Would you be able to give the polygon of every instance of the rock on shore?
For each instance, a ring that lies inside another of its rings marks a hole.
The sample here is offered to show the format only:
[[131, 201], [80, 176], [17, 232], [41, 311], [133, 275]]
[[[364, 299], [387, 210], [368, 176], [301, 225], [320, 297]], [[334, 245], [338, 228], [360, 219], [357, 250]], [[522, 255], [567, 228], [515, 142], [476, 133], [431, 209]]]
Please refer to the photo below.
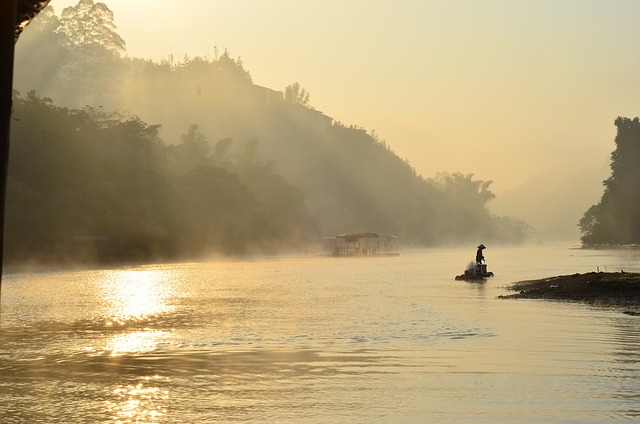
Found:
[[614, 273], [595, 272], [552, 277], [542, 279], [517, 282], [506, 288], [518, 293], [499, 297], [505, 299], [544, 299], [581, 302], [593, 305], [608, 307], [623, 308], [628, 315], [640, 315], [640, 273], [621, 272]]

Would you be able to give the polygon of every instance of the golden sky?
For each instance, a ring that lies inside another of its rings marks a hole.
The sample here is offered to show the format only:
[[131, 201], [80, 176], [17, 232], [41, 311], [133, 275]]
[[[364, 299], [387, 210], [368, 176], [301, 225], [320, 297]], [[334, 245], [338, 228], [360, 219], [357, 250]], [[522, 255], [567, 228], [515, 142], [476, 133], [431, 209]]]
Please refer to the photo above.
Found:
[[[627, 0], [247, 0], [104, 0], [114, 14], [118, 32], [127, 42], [127, 55], [155, 59], [188, 55], [214, 58], [216, 49], [241, 58], [256, 84], [279, 90], [296, 81], [311, 93], [311, 105], [346, 125], [359, 125], [383, 138], [400, 157], [408, 159], [420, 174], [428, 178], [440, 171], [471, 173], [484, 180], [494, 180], [492, 190], [499, 193], [524, 181], [530, 176], [555, 167], [582, 169], [607, 163], [614, 146], [614, 119], [618, 116], [634, 117], [640, 114], [640, 24], [640, 1]], [[51, 0], [57, 14], [78, 0]]]

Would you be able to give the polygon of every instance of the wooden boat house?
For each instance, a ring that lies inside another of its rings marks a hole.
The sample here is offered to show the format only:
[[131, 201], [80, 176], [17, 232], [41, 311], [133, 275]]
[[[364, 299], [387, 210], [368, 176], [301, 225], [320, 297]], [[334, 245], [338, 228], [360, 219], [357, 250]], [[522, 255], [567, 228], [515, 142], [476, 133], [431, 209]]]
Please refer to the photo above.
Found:
[[399, 255], [396, 236], [388, 235], [381, 236], [375, 233], [347, 233], [335, 236], [334, 241], [333, 256], [395, 256]]

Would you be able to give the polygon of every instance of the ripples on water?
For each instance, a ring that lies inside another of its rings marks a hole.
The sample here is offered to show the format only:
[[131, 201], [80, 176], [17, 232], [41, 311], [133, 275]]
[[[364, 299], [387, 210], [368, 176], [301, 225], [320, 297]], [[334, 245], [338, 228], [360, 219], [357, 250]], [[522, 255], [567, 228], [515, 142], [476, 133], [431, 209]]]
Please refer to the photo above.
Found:
[[117, 269], [4, 275], [0, 315], [0, 423], [45, 422], [296, 422], [601, 422], [636, 419], [640, 414], [640, 320], [617, 312], [575, 304], [496, 300], [506, 284], [524, 279], [593, 270], [597, 267], [638, 271], [634, 252], [593, 252], [540, 248], [486, 250], [495, 279], [483, 284], [453, 281], [474, 251], [448, 250], [405, 252], [400, 257], [347, 259], [298, 257], [199, 264], [145, 266]]

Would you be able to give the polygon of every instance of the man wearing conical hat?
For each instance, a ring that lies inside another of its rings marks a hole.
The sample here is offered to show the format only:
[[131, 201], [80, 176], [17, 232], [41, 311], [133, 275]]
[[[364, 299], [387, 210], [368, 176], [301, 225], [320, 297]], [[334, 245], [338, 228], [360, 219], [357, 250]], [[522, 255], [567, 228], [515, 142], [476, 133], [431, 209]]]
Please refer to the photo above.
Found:
[[481, 264], [484, 260], [483, 251], [486, 247], [482, 244], [480, 244], [477, 249], [478, 249], [476, 255], [476, 262], [477, 264]]

